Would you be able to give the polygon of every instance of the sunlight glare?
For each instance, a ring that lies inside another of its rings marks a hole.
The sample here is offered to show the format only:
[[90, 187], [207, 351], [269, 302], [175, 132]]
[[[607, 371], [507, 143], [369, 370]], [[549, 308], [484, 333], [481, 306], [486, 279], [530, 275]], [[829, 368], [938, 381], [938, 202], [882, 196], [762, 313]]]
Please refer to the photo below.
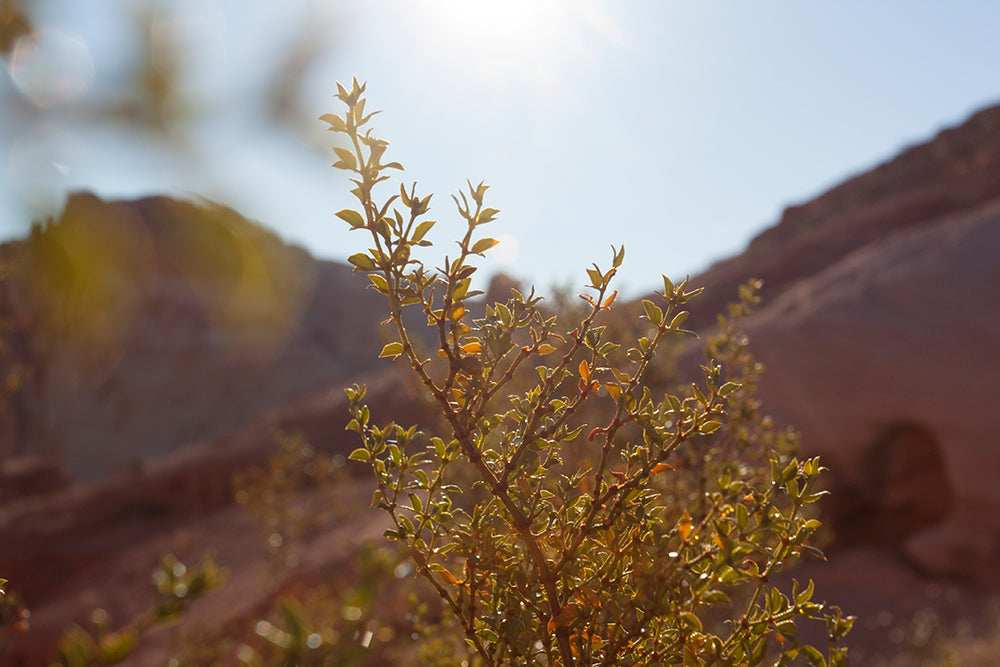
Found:
[[595, 23], [594, 3], [584, 0], [573, 2], [565, 0], [429, 0], [422, 4], [415, 18], [422, 49], [455, 79], [466, 85], [495, 89], [529, 85], [539, 92], [559, 86], [560, 78], [582, 58], [588, 56], [588, 31], [593, 30], [606, 37], [606, 31]]
[[492, 258], [499, 266], [504, 267], [512, 265], [517, 259], [520, 254], [520, 243], [516, 237], [507, 233], [495, 236], [499, 243], [492, 251]]

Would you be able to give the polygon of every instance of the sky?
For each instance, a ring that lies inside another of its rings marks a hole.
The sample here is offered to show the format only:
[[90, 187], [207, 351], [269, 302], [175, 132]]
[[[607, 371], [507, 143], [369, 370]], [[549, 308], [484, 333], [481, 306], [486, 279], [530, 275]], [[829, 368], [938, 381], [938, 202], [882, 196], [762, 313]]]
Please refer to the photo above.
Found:
[[[657, 287], [660, 274], [683, 278], [743, 249], [753, 236], [778, 221], [784, 208], [809, 199], [1000, 100], [1000, 3], [966, 0], [947, 3], [912, 0], [769, 1], [745, 2], [646, 0], [367, 0], [363, 2], [211, 0], [36, 2], [34, 18], [43, 32], [5, 61], [6, 75], [0, 83], [0, 155], [7, 155], [0, 183], [0, 236], [23, 235], [32, 218], [58, 213], [67, 192], [83, 188], [114, 198], [160, 193], [220, 200], [323, 258], [342, 260], [367, 245], [333, 215], [352, 203], [344, 173], [331, 169], [333, 137], [317, 117], [338, 111], [336, 81], [366, 80], [375, 133], [391, 143], [387, 158], [405, 164], [404, 182], [418, 181], [418, 193], [435, 193], [430, 217], [440, 221], [431, 236], [444, 253], [463, 231], [450, 199], [468, 180], [490, 184], [488, 204], [502, 211], [489, 233], [502, 241], [485, 265], [541, 287], [584, 285], [590, 263], [609, 267], [612, 245], [627, 247], [618, 287], [630, 294]], [[123, 73], [138, 47], [133, 17], [150, 6], [152, 35], [167, 29], [180, 47], [184, 92], [198, 112], [180, 140], [165, 139], [79, 111], [120, 94]], [[287, 90], [275, 85], [291, 52], [308, 56]], [[295, 122], [280, 121], [280, 112], [291, 110]]]

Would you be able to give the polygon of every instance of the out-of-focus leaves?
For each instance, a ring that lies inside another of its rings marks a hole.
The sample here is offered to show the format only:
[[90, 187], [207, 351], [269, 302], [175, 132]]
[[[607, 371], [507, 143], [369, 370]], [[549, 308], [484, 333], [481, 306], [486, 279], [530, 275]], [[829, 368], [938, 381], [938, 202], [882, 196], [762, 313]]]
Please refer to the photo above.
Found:
[[29, 16], [23, 7], [24, 3], [16, 0], [0, 0], [0, 53], [10, 54], [19, 38], [31, 32], [32, 26]]

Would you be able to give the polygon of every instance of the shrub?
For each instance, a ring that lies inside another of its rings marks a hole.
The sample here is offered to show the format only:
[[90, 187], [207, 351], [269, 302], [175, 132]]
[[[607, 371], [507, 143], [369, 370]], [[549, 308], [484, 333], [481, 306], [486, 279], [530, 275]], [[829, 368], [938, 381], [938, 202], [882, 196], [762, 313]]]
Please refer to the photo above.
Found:
[[[806, 509], [824, 493], [815, 489], [821, 468], [817, 459], [799, 460], [787, 454], [788, 440], [761, 417], [751, 394], [758, 369], [727, 322], [710, 348], [734, 364], [744, 383], [726, 377], [716, 360], [704, 366], [701, 380], [684, 390], [654, 394], [645, 377], [665, 341], [684, 335], [685, 304], [701, 291], [663, 277], [663, 291], [641, 301], [645, 332], [626, 344], [612, 338], [606, 325], [618, 293], [610, 288], [626, 251], [612, 248], [610, 268], [591, 267], [580, 320], [567, 325], [542, 310], [540, 297], [513, 291], [508, 301], [490, 304], [475, 318], [474, 261], [498, 243], [480, 232], [500, 211], [485, 204], [487, 185], [479, 184], [453, 198], [465, 226], [456, 254], [431, 271], [417, 256], [435, 222], [426, 219], [432, 195], [418, 196], [415, 184], [380, 200], [375, 193], [399, 162], [382, 163], [388, 144], [369, 129], [363, 87], [355, 80], [350, 90], [339, 84], [337, 98], [347, 106], [344, 115], [325, 114], [321, 119], [348, 139], [334, 166], [351, 173], [359, 209], [343, 209], [336, 216], [369, 237], [372, 246], [348, 260], [386, 300], [394, 337], [380, 356], [404, 359], [446, 420], [445, 434], [433, 435], [392, 423], [380, 427], [372, 418], [363, 387], [348, 388], [353, 419], [349, 425], [364, 441], [350, 458], [371, 464], [377, 483], [373, 504], [388, 513], [394, 525], [384, 535], [404, 546], [418, 573], [434, 588], [463, 634], [470, 661], [486, 665], [756, 665], [764, 662], [844, 665], [847, 650], [837, 645], [852, 623], [837, 608], [812, 601], [813, 584], [780, 590], [774, 578], [789, 561], [807, 553], [823, 555], [808, 542], [820, 524]], [[421, 308], [434, 334], [437, 355], [426, 355], [401, 316], [406, 307]], [[825, 624], [829, 644], [824, 652], [797, 638], [803, 619]], [[741, 304], [745, 308], [756, 298], [749, 287]]]

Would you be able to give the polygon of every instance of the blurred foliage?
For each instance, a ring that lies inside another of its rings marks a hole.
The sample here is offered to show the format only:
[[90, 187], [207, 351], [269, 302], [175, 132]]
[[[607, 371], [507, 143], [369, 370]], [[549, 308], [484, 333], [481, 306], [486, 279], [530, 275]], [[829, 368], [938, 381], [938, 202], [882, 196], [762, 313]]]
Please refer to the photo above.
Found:
[[133, 652], [139, 643], [142, 633], [154, 626], [172, 621], [185, 611], [191, 603], [222, 584], [228, 574], [219, 568], [212, 557], [206, 555], [196, 567], [189, 567], [172, 555], [162, 556], [159, 567], [153, 572], [152, 579], [155, 590], [155, 599], [148, 613], [139, 622], [115, 629], [110, 614], [104, 609], [94, 609], [89, 616], [89, 629], [74, 625], [66, 631], [58, 645], [54, 663], [60, 667], [94, 667], [118, 664], [126, 660]]
[[426, 595], [414, 587], [415, 580], [407, 576], [413, 570], [402, 554], [388, 544], [351, 544], [347, 562], [326, 566], [319, 580], [315, 574], [302, 574], [298, 553], [314, 538], [334, 529], [346, 519], [357, 516], [357, 506], [346, 501], [341, 484], [346, 482], [343, 456], [320, 454], [299, 435], [277, 434], [278, 447], [266, 465], [236, 473], [233, 485], [236, 502], [258, 519], [268, 558], [268, 602], [261, 614], [225, 628], [200, 632], [187, 630], [178, 637], [177, 661], [182, 665], [231, 664], [234, 660], [248, 667], [267, 667], [413, 664], [415, 617], [398, 613], [409, 602], [427, 605]]
[[[337, 501], [337, 484], [344, 478], [343, 457], [320, 456], [302, 435], [279, 432], [274, 435], [279, 447], [265, 468], [256, 467], [237, 472], [233, 479], [234, 496], [237, 503], [257, 518], [260, 524], [262, 541], [266, 544], [270, 563], [278, 571], [285, 570], [296, 561], [291, 549], [296, 543], [328, 527], [352, 511]], [[303, 499], [304, 492], [311, 489], [317, 489], [321, 492]]]
[[23, 3], [16, 0], [0, 0], [0, 54], [9, 55], [19, 38], [31, 32], [31, 22]]
[[256, 622], [253, 635], [238, 646], [235, 654], [240, 663], [249, 667], [306, 667], [390, 664], [400, 630], [377, 618], [376, 606], [394, 577], [394, 572], [400, 561], [399, 555], [388, 549], [363, 544], [354, 555], [351, 576], [339, 576], [338, 580], [280, 597], [267, 615]]
[[17, 595], [7, 590], [8, 580], [0, 578], [0, 650], [4, 645], [5, 640], [12, 634], [26, 632], [29, 628], [30, 613], [21, 601]]
[[[65, 158], [97, 137], [104, 137], [107, 149], [124, 155], [130, 152], [156, 155], [198, 177], [198, 193], [217, 197], [225, 176], [220, 170], [224, 157], [206, 152], [203, 130], [220, 120], [256, 123], [261, 133], [291, 146], [322, 153], [312, 114], [305, 109], [304, 88], [311, 69], [338, 48], [346, 8], [324, 8], [322, 21], [300, 7], [300, 25], [274, 25], [272, 33], [250, 37], [234, 32], [245, 14], [260, 8], [142, 0], [127, 3], [99, 2], [93, 9], [106, 29], [113, 30], [113, 50], [87, 41], [102, 38], [100, 31], [80, 32], [79, 14], [59, 11], [59, 3], [38, 3], [27, 0], [0, 0], [0, 52], [9, 62], [13, 93], [0, 97], [0, 105], [12, 149], [8, 191], [30, 218], [52, 214], [65, 194], [60, 183], [91, 179], [74, 158]], [[239, 58], [253, 47], [256, 66], [241, 68], [237, 76], [224, 74], [233, 67], [220, 53]], [[222, 85], [205, 85], [205, 72], [221, 78]]]

